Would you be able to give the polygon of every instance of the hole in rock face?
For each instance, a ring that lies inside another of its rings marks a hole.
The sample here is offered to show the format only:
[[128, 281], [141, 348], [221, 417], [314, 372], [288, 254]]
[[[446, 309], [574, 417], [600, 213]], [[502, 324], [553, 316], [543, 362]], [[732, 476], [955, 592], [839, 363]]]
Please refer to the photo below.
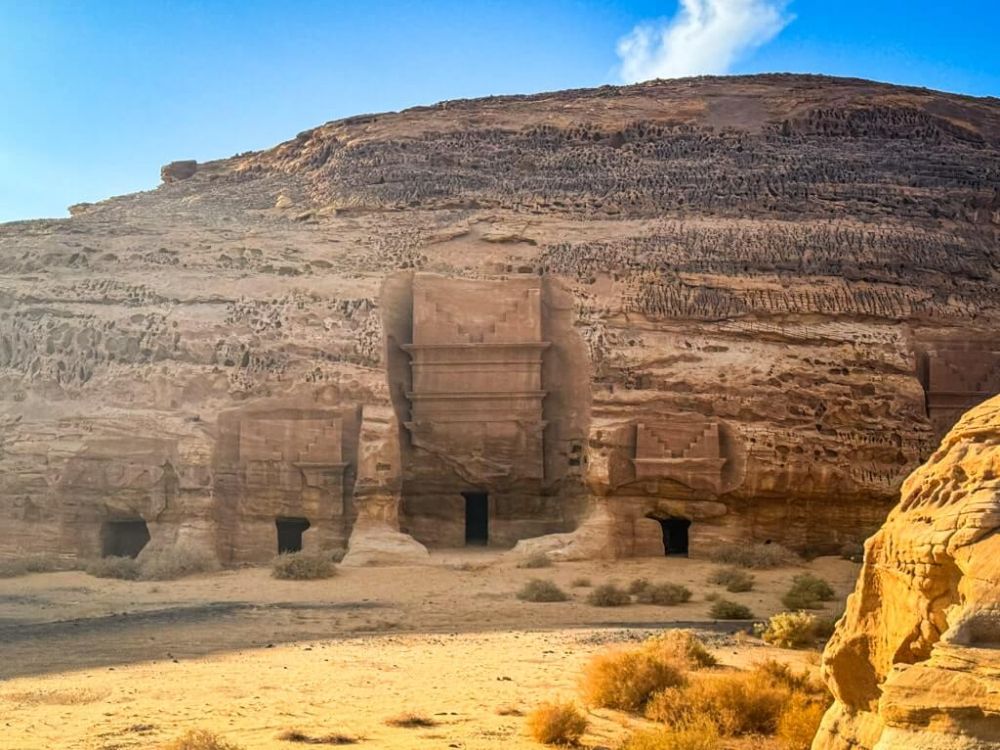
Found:
[[467, 545], [487, 545], [489, 538], [489, 507], [488, 494], [484, 492], [462, 492], [465, 502], [465, 540]]
[[277, 518], [276, 521], [278, 554], [298, 552], [302, 550], [302, 534], [311, 526], [307, 518]]
[[103, 524], [101, 532], [102, 557], [125, 557], [136, 558], [141, 551], [150, 540], [150, 536], [146, 522], [140, 519], [130, 519], [132, 520], [109, 521]]
[[688, 556], [690, 520], [681, 518], [668, 518], [666, 519], [656, 519], [660, 524], [662, 529], [664, 549], [667, 556]]

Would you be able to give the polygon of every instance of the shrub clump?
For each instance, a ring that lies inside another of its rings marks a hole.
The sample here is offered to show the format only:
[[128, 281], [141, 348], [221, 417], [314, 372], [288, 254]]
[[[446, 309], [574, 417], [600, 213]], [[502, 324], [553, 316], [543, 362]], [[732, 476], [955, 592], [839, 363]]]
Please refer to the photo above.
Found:
[[385, 721], [386, 725], [401, 728], [429, 728], [437, 726], [438, 722], [430, 717], [420, 714], [408, 712], [390, 718]]
[[164, 746], [162, 750], [242, 750], [241, 746], [227, 742], [214, 732], [203, 730], [191, 730]]
[[689, 669], [699, 669], [717, 666], [718, 660], [707, 649], [704, 644], [691, 630], [683, 629], [666, 630], [649, 638], [643, 644], [644, 649], [658, 653], [666, 660], [674, 660], [686, 665]]
[[576, 588], [588, 588], [592, 586], [591, 578], [585, 577], [577, 577], [570, 583], [571, 587]]
[[738, 593], [747, 592], [752, 590], [755, 582], [755, 577], [751, 574], [740, 568], [731, 566], [718, 569], [709, 577], [709, 583], [722, 586], [730, 593]]
[[652, 696], [660, 691], [683, 684], [685, 680], [683, 664], [665, 649], [640, 646], [596, 654], [584, 668], [582, 689], [586, 702], [591, 705], [633, 712], [641, 711]]
[[334, 733], [316, 736], [310, 735], [300, 730], [290, 729], [280, 733], [277, 738], [282, 741], [302, 744], [342, 746], [356, 744], [360, 741], [358, 738], [353, 736], [340, 733]]
[[753, 618], [753, 613], [747, 606], [725, 599], [720, 599], [715, 601], [709, 611], [709, 615], [714, 619], [721, 620], [747, 620]]
[[680, 726], [642, 731], [630, 735], [621, 746], [621, 750], [719, 750], [719, 734], [714, 724], [706, 719], [697, 719]]
[[787, 705], [778, 720], [777, 729], [777, 736], [784, 750], [809, 750], [824, 715], [826, 707], [823, 703], [795, 696], [793, 700]]
[[536, 578], [529, 581], [518, 591], [516, 595], [518, 599], [530, 602], [559, 602], [568, 600], [569, 596], [552, 581], [545, 580]]
[[832, 600], [835, 596], [835, 592], [828, 582], [810, 573], [806, 573], [794, 576], [791, 588], [782, 598], [782, 602], [788, 609], [821, 609], [824, 602]]
[[712, 561], [720, 564], [752, 569], [766, 569], [780, 567], [795, 564], [799, 559], [793, 552], [778, 544], [757, 544], [747, 545], [735, 545], [720, 547], [709, 556]]
[[767, 643], [783, 648], [797, 649], [811, 646], [817, 638], [818, 618], [814, 615], [803, 611], [778, 613], [769, 618], [765, 626], [760, 629], [759, 635]]
[[137, 559], [140, 570], [140, 580], [172, 580], [200, 573], [218, 570], [220, 566], [214, 554], [208, 549], [181, 544], [174, 547], [151, 552], [142, 551]]
[[535, 569], [553, 567], [553, 562], [545, 553], [537, 552], [520, 561], [517, 565], [518, 568], [529, 569]]
[[604, 607], [621, 606], [631, 604], [631, 598], [628, 592], [611, 583], [607, 583], [594, 588], [588, 595], [586, 599], [587, 603], [596, 606]]
[[670, 583], [662, 583], [658, 584], [650, 584], [638, 592], [637, 601], [641, 603], [668, 606], [686, 602], [691, 599], [692, 593], [689, 589], [682, 585]]
[[84, 571], [94, 577], [101, 578], [127, 580], [138, 580], [141, 572], [139, 564], [135, 559], [128, 557], [109, 556], [92, 560], [85, 565]]
[[648, 579], [640, 577], [632, 580], [626, 589], [630, 595], [635, 595], [646, 589], [651, 585]]
[[72, 569], [72, 564], [57, 555], [46, 553], [31, 553], [0, 560], [0, 578], [16, 577], [32, 573], [54, 572]]
[[283, 553], [273, 558], [271, 565], [271, 576], [277, 579], [288, 580], [311, 580], [331, 578], [336, 575], [337, 570], [332, 558], [300, 552]]
[[561, 702], [559, 703], [543, 703], [529, 714], [527, 721], [528, 729], [531, 735], [536, 741], [546, 744], [576, 745], [586, 730], [588, 723], [587, 719], [572, 702]]
[[782, 731], [783, 721], [789, 737], [799, 737], [804, 725], [817, 715], [821, 716], [829, 700], [822, 687], [812, 682], [806, 672], [796, 673], [785, 664], [772, 661], [754, 666], [753, 670], [729, 672], [704, 672], [693, 675], [687, 683], [661, 691], [648, 702], [645, 713], [648, 718], [665, 723], [668, 727], [679, 728], [698, 720], [708, 720], [723, 736], [774, 735]]

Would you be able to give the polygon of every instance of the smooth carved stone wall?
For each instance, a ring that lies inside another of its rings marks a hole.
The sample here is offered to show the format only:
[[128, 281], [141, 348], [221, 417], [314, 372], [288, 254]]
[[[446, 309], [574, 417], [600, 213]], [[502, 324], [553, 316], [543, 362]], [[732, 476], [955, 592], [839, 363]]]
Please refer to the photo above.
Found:
[[[579, 500], [559, 487], [562, 476], [546, 476], [556, 451], [565, 455], [559, 474], [580, 474], [584, 440], [568, 441], [555, 434], [552, 446], [547, 446], [546, 399], [551, 395], [545, 375], [547, 357], [554, 353], [553, 342], [545, 339], [544, 282], [536, 276], [517, 276], [501, 281], [446, 279], [425, 273], [412, 276], [412, 319], [409, 340], [399, 346], [409, 357], [410, 370], [405, 384], [404, 426], [410, 439], [404, 483], [404, 527], [426, 544], [461, 547], [466, 541], [467, 493], [485, 493], [488, 497], [488, 543], [507, 547], [519, 539], [562, 529], [574, 520]], [[575, 482], [576, 496], [583, 489]]]
[[866, 544], [864, 565], [846, 611], [823, 655], [823, 674], [837, 701], [827, 714], [813, 745], [814, 750], [987, 750], [1000, 748], [1000, 400], [997, 396], [967, 413], [945, 438], [938, 451], [903, 483], [901, 500], [882, 527]]
[[310, 523], [302, 538], [302, 549], [315, 551], [344, 549], [356, 512], [353, 502], [353, 483], [356, 473], [357, 445], [360, 416], [357, 408], [326, 409], [284, 406], [264, 403], [250, 409], [227, 412], [220, 416], [220, 438], [215, 475], [219, 501], [216, 511], [225, 533], [220, 540], [222, 559], [237, 561], [261, 561], [269, 559], [278, 551], [277, 522], [305, 518]]

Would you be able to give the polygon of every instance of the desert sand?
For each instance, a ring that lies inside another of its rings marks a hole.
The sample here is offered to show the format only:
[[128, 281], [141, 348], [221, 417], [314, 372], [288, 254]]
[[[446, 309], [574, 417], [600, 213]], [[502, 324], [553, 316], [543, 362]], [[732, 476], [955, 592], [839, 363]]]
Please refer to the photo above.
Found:
[[[746, 623], [711, 623], [705, 595], [721, 590], [704, 582], [715, 566], [705, 560], [669, 558], [559, 564], [548, 569], [519, 569], [495, 552], [437, 552], [426, 567], [342, 568], [336, 578], [320, 581], [277, 581], [266, 568], [244, 568], [169, 582], [130, 582], [97, 579], [80, 572], [38, 574], [0, 581], [0, 745], [6, 750], [152, 748], [192, 728], [205, 727], [246, 748], [292, 748], [298, 745], [279, 739], [280, 733], [293, 729], [314, 737], [340, 733], [364, 739], [358, 747], [401, 748], [538, 748], [525, 734], [523, 713], [547, 698], [576, 698], [580, 667], [591, 654], [610, 643], [639, 639], [659, 628], [684, 624], [701, 629], [722, 661], [740, 666], [771, 656], [802, 665], [815, 665], [815, 652], [779, 651], [750, 638], [728, 636]], [[725, 597], [748, 604], [759, 618], [782, 609], [779, 600], [793, 574], [810, 569], [833, 583], [839, 598], [827, 605], [827, 614], [838, 614], [858, 572], [855, 564], [835, 558], [822, 558], [799, 567], [757, 572], [757, 590]], [[671, 607], [644, 605], [598, 609], [583, 602], [588, 589], [570, 587], [579, 578], [626, 583], [636, 577], [683, 583], [696, 592], [691, 603]], [[592, 711], [585, 747], [613, 746], [636, 721], [610, 710]], [[566, 603], [526, 603], [514, 597], [521, 584], [534, 576], [554, 580], [574, 596]], [[404, 712], [429, 717], [436, 725], [422, 728], [391, 728], [385, 721]]]

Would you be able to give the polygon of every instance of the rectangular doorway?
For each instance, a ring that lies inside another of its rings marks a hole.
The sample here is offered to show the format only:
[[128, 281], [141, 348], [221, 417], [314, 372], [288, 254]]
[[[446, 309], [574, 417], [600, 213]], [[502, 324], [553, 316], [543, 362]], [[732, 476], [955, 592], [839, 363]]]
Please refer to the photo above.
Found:
[[278, 554], [298, 552], [302, 550], [302, 534], [311, 526], [307, 518], [295, 518], [283, 517], [276, 520]]
[[462, 492], [465, 502], [465, 539], [466, 545], [487, 545], [489, 538], [489, 507], [488, 494], [484, 492]]
[[150, 536], [146, 522], [140, 518], [135, 520], [109, 521], [104, 523], [101, 530], [102, 557], [123, 557], [136, 558], [150, 540]]
[[688, 556], [690, 520], [681, 518], [667, 518], [665, 519], [656, 519], [661, 524], [665, 554], [669, 556]]

